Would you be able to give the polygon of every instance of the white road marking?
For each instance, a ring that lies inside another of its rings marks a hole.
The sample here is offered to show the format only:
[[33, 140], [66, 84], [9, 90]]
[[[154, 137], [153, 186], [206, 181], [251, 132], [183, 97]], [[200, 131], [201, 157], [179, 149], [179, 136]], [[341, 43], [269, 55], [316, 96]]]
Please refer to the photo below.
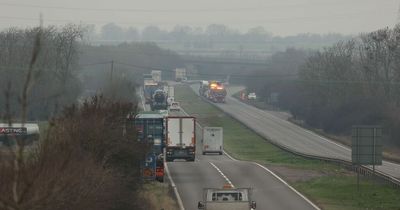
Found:
[[180, 210], [185, 210], [182, 200], [178, 191], [177, 187], [174, 182], [171, 176], [170, 177], [169, 167], [168, 169], [168, 165], [165, 161], [165, 167], [167, 174], [167, 175], [169, 179], [171, 184], [172, 189], [173, 188]]
[[234, 161], [240, 161], [234, 158], [230, 155], [224, 150], [223, 149], [223, 153], [230, 159]]
[[211, 162], [209, 162], [220, 174], [226, 181], [226, 182], [230, 184], [232, 188], [236, 188], [234, 186], [227, 176], [213, 163]]
[[344, 149], [348, 151], [350, 151], [351, 150], [347, 147], [337, 143], [331, 140], [317, 134], [311, 131], [297, 125], [286, 120], [284, 120], [269, 113], [252, 106], [239, 101], [231, 96], [229, 96], [231, 100], [238, 102], [246, 107], [250, 107], [249, 108], [254, 110], [257, 112], [259, 112], [264, 113], [272, 118], [276, 119], [278, 121], [285, 123], [285, 124], [294, 126], [299, 128], [307, 133], [308, 133], [315, 136], [320, 138], [328, 142]]
[[[178, 204], [180, 210], [185, 210], [182, 199], [181, 198], [176, 185], [171, 176], [169, 170], [167, 162], [164, 162], [166, 173], [169, 180], [170, 180], [171, 186], [173, 188]], [[146, 111], [146, 107], [143, 101], [142, 88], [139, 89], [141, 89], [140, 92], [141, 103], [144, 111]]]
[[312, 206], [316, 209], [319, 210], [321, 209], [317, 206], [306, 197], [299, 192], [294, 188], [287, 183], [287, 182], [282, 179], [277, 175], [273, 172], [264, 166], [258, 163], [252, 162], [254, 164], [260, 167], [268, 172], [285, 185], [297, 194]]
[[[319, 210], [321, 209], [317, 206], [306, 197], [291, 186], [285, 181], [273, 172], [266, 167], [258, 163], [250, 161], [243, 161], [246, 162], [251, 163], [256, 165], [259, 167], [260, 167], [272, 175], [290, 189], [298, 195], [308, 203], [314, 208], [317, 210]], [[221, 175], [226, 181], [234, 187], [234, 186], [232, 183], [218, 167], [214, 164], [210, 162], [209, 162]], [[229, 158], [234, 161], [241, 161], [234, 158], [224, 151], [224, 154]], [[185, 115], [190, 115], [187, 113], [182, 109]], [[201, 129], [202, 127], [202, 126], [196, 122]], [[313, 133], [311, 133], [315, 135], [317, 134]], [[332, 142], [328, 140], [328, 141], [332, 143]]]

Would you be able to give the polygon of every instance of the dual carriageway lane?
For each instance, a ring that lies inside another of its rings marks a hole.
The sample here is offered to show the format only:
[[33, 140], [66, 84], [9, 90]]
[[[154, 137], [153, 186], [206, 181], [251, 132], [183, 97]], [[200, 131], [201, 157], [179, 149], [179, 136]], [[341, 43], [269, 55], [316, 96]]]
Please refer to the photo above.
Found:
[[[306, 210], [319, 208], [305, 197], [291, 187], [271, 171], [260, 165], [251, 162], [235, 160], [226, 154], [220, 155], [216, 155], [210, 154], [206, 155], [202, 155], [201, 135], [202, 131], [202, 127], [198, 124], [196, 127], [196, 160], [193, 162], [189, 162], [177, 160], [173, 162], [166, 163], [169, 172], [169, 176], [176, 187], [183, 205], [183, 209], [192, 210], [197, 209], [197, 203], [203, 199], [203, 188], [220, 188], [225, 184], [229, 182], [235, 187], [250, 187], [254, 190], [252, 199], [257, 202], [257, 209], [264, 210], [272, 209], [277, 210], [291, 209]], [[183, 112], [171, 112], [170, 115], [187, 115]], [[143, 103], [142, 106], [147, 107]]]

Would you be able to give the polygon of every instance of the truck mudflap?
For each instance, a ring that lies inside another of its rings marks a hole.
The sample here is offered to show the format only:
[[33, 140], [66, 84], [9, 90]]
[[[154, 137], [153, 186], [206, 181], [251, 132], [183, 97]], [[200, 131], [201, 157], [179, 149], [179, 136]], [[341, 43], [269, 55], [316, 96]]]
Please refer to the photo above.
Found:
[[164, 180], [164, 173], [165, 175], [164, 169], [164, 165], [162, 166], [157, 166], [156, 171], [156, 180], [160, 181], [158, 182], [163, 182]]

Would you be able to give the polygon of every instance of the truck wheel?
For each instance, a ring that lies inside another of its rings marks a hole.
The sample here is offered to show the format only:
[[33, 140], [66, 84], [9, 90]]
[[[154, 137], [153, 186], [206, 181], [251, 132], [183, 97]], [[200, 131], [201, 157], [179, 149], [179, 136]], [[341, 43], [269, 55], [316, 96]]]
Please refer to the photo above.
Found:
[[202, 152], [203, 155], [206, 155], [206, 152]]
[[219, 155], [222, 155], [223, 153], [224, 152], [219, 152]]

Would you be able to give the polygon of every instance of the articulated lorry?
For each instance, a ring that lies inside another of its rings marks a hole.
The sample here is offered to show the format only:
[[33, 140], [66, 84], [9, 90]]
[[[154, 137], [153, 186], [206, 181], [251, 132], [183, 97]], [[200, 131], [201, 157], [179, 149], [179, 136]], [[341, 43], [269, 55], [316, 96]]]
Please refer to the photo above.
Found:
[[184, 68], [178, 68], [176, 69], [175, 70], [175, 80], [176, 82], [180, 82], [184, 80], [186, 80], [186, 69]]
[[167, 101], [167, 94], [163, 90], [159, 89], [155, 91], [152, 97], [151, 104], [150, 102], [151, 110], [155, 111], [156, 110], [167, 110], [168, 106]]
[[152, 79], [156, 82], [161, 82], [162, 80], [162, 72], [158, 70], [153, 70], [151, 71]]
[[198, 202], [198, 208], [206, 210], [252, 210], [256, 209], [256, 202], [251, 200], [251, 188], [233, 188], [229, 185], [225, 185], [222, 189], [208, 188], [204, 189], [203, 194], [203, 201]]
[[152, 80], [145, 80], [144, 83], [143, 89], [145, 101], [146, 104], [151, 104], [153, 95], [154, 95], [154, 92], [159, 89], [159, 86], [157, 82], [155, 82], [151, 79]]
[[221, 155], [223, 154], [223, 128], [221, 127], [204, 127], [203, 129], [202, 148], [202, 154], [204, 155], [207, 153], [217, 153]]
[[175, 101], [174, 94], [174, 86], [168, 86], [168, 95], [167, 93], [168, 97], [167, 100], [169, 107], [171, 104], [171, 103]]
[[39, 141], [39, 135], [40, 133], [38, 124], [34, 123], [27, 123], [23, 124], [19, 123], [15, 123], [11, 124], [11, 126], [7, 123], [0, 123], [0, 147], [3, 146], [11, 146], [15, 145], [17, 139], [22, 141], [24, 145], [31, 145], [34, 143]]
[[194, 161], [195, 159], [196, 140], [195, 125], [196, 122], [194, 117], [186, 116], [171, 116], [166, 118], [166, 126], [167, 130], [166, 135], [166, 162], [173, 161], [176, 159], [184, 159], [188, 161]]
[[203, 81], [200, 83], [199, 94], [199, 95], [204, 97], [213, 102], [218, 103], [225, 103], [225, 98], [227, 94], [227, 92], [222, 82], [216, 81]]
[[165, 136], [164, 115], [160, 114], [160, 112], [141, 112], [134, 117], [133, 124], [137, 132], [137, 137], [139, 141], [148, 143], [152, 147], [148, 154], [144, 158], [144, 160], [141, 165], [141, 171], [143, 179], [152, 180], [157, 180], [163, 183], [164, 177], [164, 168], [163, 153], [165, 146]]

